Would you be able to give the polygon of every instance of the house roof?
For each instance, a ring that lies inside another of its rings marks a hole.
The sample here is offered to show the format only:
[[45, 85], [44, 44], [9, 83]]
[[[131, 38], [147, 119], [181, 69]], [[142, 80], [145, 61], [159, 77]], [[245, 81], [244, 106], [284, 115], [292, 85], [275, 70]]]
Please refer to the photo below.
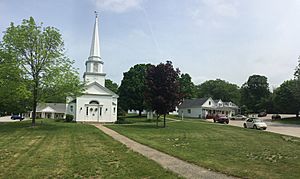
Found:
[[185, 108], [196, 107], [200, 107], [209, 99], [207, 96], [206, 98], [190, 99], [186, 99], [180, 104], [178, 108]]
[[35, 111], [40, 112], [46, 112], [53, 113], [51, 112], [58, 113], [65, 113], [66, 111], [66, 104], [62, 103], [39, 103], [37, 107], [37, 110]]
[[[180, 104], [178, 108], [187, 108], [200, 107], [210, 98], [208, 97], [204, 98], [192, 99], [186, 99]], [[225, 109], [226, 108], [237, 108], [239, 107], [235, 104], [231, 102], [223, 102], [224, 106], [222, 107], [215, 106], [215, 108]], [[220, 100], [213, 100], [216, 104], [222, 99], [218, 99]]]

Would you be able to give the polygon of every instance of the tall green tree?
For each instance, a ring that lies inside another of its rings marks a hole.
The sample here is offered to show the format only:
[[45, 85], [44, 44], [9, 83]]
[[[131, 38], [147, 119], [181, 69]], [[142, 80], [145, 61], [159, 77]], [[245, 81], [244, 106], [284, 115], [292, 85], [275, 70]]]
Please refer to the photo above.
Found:
[[274, 92], [274, 104], [275, 104], [278, 111], [278, 112], [285, 113], [291, 113], [296, 114], [297, 117], [299, 117], [300, 105], [300, 100], [298, 96], [297, 97], [297, 92], [299, 89], [299, 84], [297, 80], [288, 80], [281, 84]]
[[187, 73], [183, 74], [182, 73], [179, 79], [180, 87], [180, 91], [183, 99], [190, 99], [196, 97], [195, 90], [195, 86], [190, 75]]
[[13, 58], [11, 54], [7, 53], [5, 53], [0, 47], [0, 116], [1, 114], [22, 113], [27, 111], [29, 106], [28, 101], [30, 97], [30, 92], [27, 87], [27, 82], [22, 76], [22, 72], [19, 68], [15, 60], [15, 58]]
[[138, 110], [140, 117], [142, 111], [147, 108], [145, 101], [144, 93], [146, 88], [145, 84], [145, 80], [146, 72], [150, 65], [151, 64], [138, 64], [130, 68], [128, 72], [123, 73], [123, 78], [121, 82], [121, 84], [119, 88], [119, 103], [122, 108], [122, 109], [126, 110], [130, 109], [131, 110]]
[[267, 82], [267, 77], [259, 75], [253, 75], [248, 78], [247, 82], [242, 85], [241, 90], [241, 101], [242, 105], [245, 105], [248, 110], [248, 112], [260, 112], [266, 110], [266, 105], [267, 105], [270, 94], [268, 80]]
[[113, 92], [117, 94], [118, 92], [118, 84], [113, 82], [113, 81], [109, 79], [105, 79], [105, 87], [112, 91]]
[[300, 56], [298, 59], [298, 65], [296, 66], [295, 73], [294, 72], [295, 79], [300, 80]]
[[164, 127], [166, 127], [166, 116], [170, 111], [174, 111], [176, 107], [179, 103], [181, 98], [180, 92], [180, 88], [179, 77], [180, 73], [179, 69], [174, 69], [171, 61], [167, 61], [165, 64], [161, 63], [156, 66], [152, 66], [148, 69], [146, 77], [146, 83], [147, 87], [145, 93], [147, 104], [149, 104], [152, 110], [156, 111], [156, 114], [164, 116]]
[[4, 33], [2, 44], [1, 46], [3, 51], [12, 53], [16, 60], [21, 71], [22, 69], [23, 76], [28, 82], [29, 87], [32, 97], [32, 107], [33, 111], [32, 116], [32, 125], [35, 125], [37, 103], [42, 99], [43, 94], [42, 92], [44, 88], [52, 87], [56, 85], [68, 75], [73, 76], [72, 78], [77, 80], [70, 81], [68, 85], [74, 86], [74, 88], [60, 88], [60, 92], [69, 95], [76, 95], [76, 93], [80, 93], [83, 85], [78, 84], [79, 78], [76, 71], [72, 66], [73, 62], [64, 55], [64, 44], [61, 35], [57, 29], [53, 27], [43, 27], [41, 23], [39, 26], [31, 16], [28, 20], [24, 19], [21, 25], [15, 26], [12, 22], [11, 24]]
[[202, 97], [211, 97], [214, 99], [221, 99], [224, 101], [231, 101], [235, 103], [235, 104], [239, 104], [240, 102], [240, 91], [239, 87], [235, 84], [230, 83], [226, 81], [219, 79], [215, 79], [217, 80], [209, 80], [197, 86], [196, 93], [197, 93], [197, 97], [201, 98]]

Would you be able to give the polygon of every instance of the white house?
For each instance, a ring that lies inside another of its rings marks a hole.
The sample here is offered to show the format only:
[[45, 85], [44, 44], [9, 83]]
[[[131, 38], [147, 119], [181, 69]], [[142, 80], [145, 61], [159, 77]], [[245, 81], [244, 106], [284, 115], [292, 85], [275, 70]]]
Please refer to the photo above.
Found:
[[87, 85], [85, 91], [82, 96], [76, 98], [76, 99], [69, 97], [67, 98], [66, 113], [74, 115], [75, 121], [79, 122], [83, 121], [88, 122], [115, 122], [117, 119], [117, 109], [118, 95], [111, 91], [105, 87], [105, 77], [106, 75], [103, 71], [103, 67], [104, 63], [102, 60], [100, 53], [100, 48], [98, 26], [98, 17], [96, 13], [95, 23], [93, 31], [92, 42], [90, 51], [90, 55], [85, 63], [86, 67], [86, 70], [83, 76], [84, 80]]
[[[36, 117], [39, 118], [60, 119], [64, 119], [65, 118], [66, 106], [64, 103], [39, 103], [37, 106], [36, 113]], [[29, 113], [24, 116], [28, 117], [32, 117], [32, 111], [29, 112]]]
[[231, 102], [224, 102], [220, 99], [221, 100], [214, 100], [210, 97], [208, 98], [190, 99], [186, 99], [179, 105], [178, 110], [178, 115], [180, 116], [187, 117], [202, 118], [206, 118], [207, 115], [213, 115], [217, 114], [230, 117], [236, 114], [238, 110], [239, 109], [237, 105]]

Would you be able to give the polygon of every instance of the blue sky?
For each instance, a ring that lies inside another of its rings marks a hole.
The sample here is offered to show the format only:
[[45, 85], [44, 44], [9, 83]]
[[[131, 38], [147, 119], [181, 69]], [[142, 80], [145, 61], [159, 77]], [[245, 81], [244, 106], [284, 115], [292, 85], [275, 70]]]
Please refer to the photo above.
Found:
[[189, 73], [196, 84], [212, 79], [220, 78], [230, 82], [242, 85], [251, 74], [259, 74], [267, 76], [270, 84], [271, 89], [279, 85], [284, 81], [293, 77], [293, 73], [297, 63], [297, 59], [300, 54], [300, 0], [250, 0], [246, 1], [236, 0], [115, 0], [87, 0], [83, 1], [75, 0], [0, 0], [0, 29], [2, 33], [12, 22], [19, 24], [25, 18], [32, 16], [39, 22], [43, 22], [45, 26], [53, 26], [59, 29], [63, 36], [68, 57], [76, 61], [75, 66], [79, 69], [81, 77], [85, 68], [84, 64], [89, 54], [95, 10], [100, 11], [100, 37], [101, 55], [104, 62], [104, 70], [107, 74], [107, 77], [120, 84], [124, 72], [137, 63], [149, 63], [156, 64], [170, 60], [184, 73]]

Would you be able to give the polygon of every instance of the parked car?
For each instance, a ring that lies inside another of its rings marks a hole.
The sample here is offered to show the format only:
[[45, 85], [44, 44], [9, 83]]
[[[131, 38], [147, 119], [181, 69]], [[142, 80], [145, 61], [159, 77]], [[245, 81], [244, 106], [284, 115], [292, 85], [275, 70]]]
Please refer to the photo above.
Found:
[[21, 121], [25, 118], [20, 115], [12, 115], [11, 118], [13, 120], [19, 120]]
[[244, 129], [245, 128], [261, 129], [266, 130], [267, 128], [267, 124], [261, 120], [257, 118], [250, 118], [246, 119], [243, 125], [244, 125]]
[[240, 115], [233, 116], [229, 119], [234, 120], [243, 120], [247, 119], [247, 117], [243, 115], [238, 114]]
[[228, 124], [229, 122], [229, 118], [224, 116], [221, 117], [217, 116], [216, 117], [215, 116], [213, 120], [215, 124], [215, 122], [217, 122], [221, 123], [225, 123]]
[[272, 120], [276, 120], [281, 119], [281, 116], [278, 114], [273, 114], [272, 116]]
[[265, 112], [260, 112], [258, 115], [258, 117], [263, 117], [267, 116], [267, 113]]

